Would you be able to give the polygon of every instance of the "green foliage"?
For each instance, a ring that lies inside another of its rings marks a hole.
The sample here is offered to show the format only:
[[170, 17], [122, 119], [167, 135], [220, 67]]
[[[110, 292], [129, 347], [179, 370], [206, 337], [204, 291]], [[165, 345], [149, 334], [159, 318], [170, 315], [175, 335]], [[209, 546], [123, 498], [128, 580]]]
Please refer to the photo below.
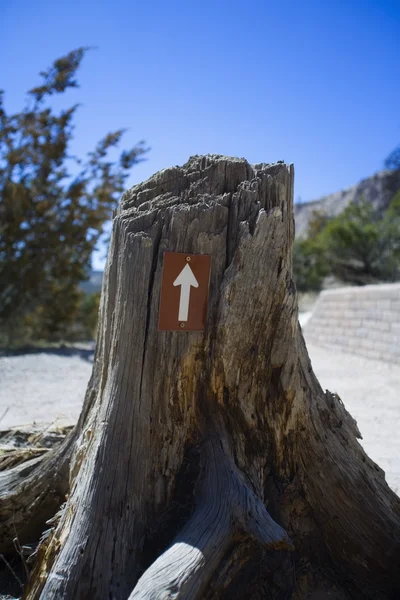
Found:
[[400, 185], [400, 146], [391, 152], [385, 161], [385, 168], [389, 171], [386, 175], [384, 182], [384, 189], [389, 199], [395, 195], [399, 189]]
[[301, 239], [295, 241], [293, 253], [293, 262], [294, 278], [297, 288], [301, 292], [316, 291], [320, 291], [325, 277], [329, 272], [324, 254], [319, 243], [313, 240], [305, 239]]
[[[21, 346], [65, 342], [72, 342], [94, 340], [96, 336], [100, 298], [100, 292], [88, 293], [79, 291], [71, 297], [69, 302], [61, 304], [67, 309], [72, 306], [72, 312], [68, 314], [68, 318], [56, 323], [58, 327], [54, 328], [54, 316], [48, 312], [48, 308], [38, 303], [33, 310], [24, 314], [19, 320], [11, 319], [0, 330], [0, 347], [17, 348]], [[56, 319], [60, 318], [57, 313]]]
[[296, 240], [294, 245], [293, 254], [293, 265], [294, 277], [297, 288], [300, 292], [317, 291], [321, 289], [324, 279], [328, 275], [330, 271], [329, 265], [327, 261], [326, 252], [322, 239], [321, 234], [327, 222], [327, 217], [322, 211], [314, 211], [308, 225], [307, 237]]
[[398, 219], [400, 219], [400, 190], [398, 190], [396, 194], [393, 197], [387, 210], [385, 214], [385, 218], [394, 221], [394, 223], [398, 225]]
[[79, 311], [78, 322], [81, 326], [83, 330], [83, 339], [94, 339], [96, 335], [98, 319], [98, 315], [100, 302], [100, 292], [96, 292], [91, 294], [82, 294]]
[[358, 203], [353, 202], [338, 216], [329, 220], [320, 213], [314, 213], [309, 225], [307, 238], [296, 240], [294, 247], [294, 277], [298, 291], [319, 291], [326, 276], [331, 274], [344, 283], [356, 285], [386, 281], [397, 281], [400, 277], [400, 191], [398, 191], [383, 216], [376, 211], [371, 203], [362, 198]]
[[395, 171], [400, 169], [400, 146], [399, 146], [393, 150], [386, 159], [385, 162], [385, 168], [389, 170]]
[[295, 241], [293, 258], [294, 278], [299, 292], [319, 291], [326, 276], [331, 274], [344, 283], [356, 285], [386, 281], [397, 281], [400, 277], [400, 189], [392, 199], [390, 205], [383, 215], [374, 209], [373, 205], [362, 198], [358, 203], [353, 202], [338, 216], [329, 220], [323, 214], [315, 212], [309, 224], [307, 237]]
[[395, 281], [399, 274], [400, 259], [399, 250], [400, 230], [398, 221], [391, 216], [396, 207], [392, 203], [382, 218], [370, 203], [363, 199], [357, 203], [352, 203], [338, 216], [328, 223], [322, 234], [322, 241], [326, 249], [327, 259], [335, 276], [345, 282], [358, 285], [382, 281]]
[[110, 161], [109, 150], [118, 146], [124, 133], [122, 129], [106, 135], [83, 162], [71, 156], [69, 150], [74, 128], [73, 123], [79, 105], [74, 105], [57, 113], [47, 102], [52, 96], [77, 87], [76, 74], [87, 49], [79, 48], [54, 62], [49, 70], [41, 73], [42, 83], [28, 92], [28, 101], [21, 113], [7, 114], [3, 102], [3, 92], [0, 92], [0, 326], [9, 326], [12, 321], [23, 319], [27, 315], [42, 315], [42, 330], [51, 336], [71, 325], [79, 311], [80, 296], [77, 285], [88, 275], [92, 253], [102, 233], [105, 222], [110, 219], [130, 170], [141, 158], [146, 151], [143, 142], [121, 153], [118, 160]]

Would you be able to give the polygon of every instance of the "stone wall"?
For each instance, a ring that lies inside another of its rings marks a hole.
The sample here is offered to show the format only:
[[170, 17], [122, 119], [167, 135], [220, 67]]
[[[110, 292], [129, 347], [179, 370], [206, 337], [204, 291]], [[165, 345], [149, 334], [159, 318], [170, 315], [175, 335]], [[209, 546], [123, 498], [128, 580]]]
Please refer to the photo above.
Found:
[[379, 360], [400, 364], [400, 283], [374, 286], [340, 288], [321, 292], [311, 317], [304, 328], [306, 340], [317, 345], [328, 346], [334, 346], [348, 352]]

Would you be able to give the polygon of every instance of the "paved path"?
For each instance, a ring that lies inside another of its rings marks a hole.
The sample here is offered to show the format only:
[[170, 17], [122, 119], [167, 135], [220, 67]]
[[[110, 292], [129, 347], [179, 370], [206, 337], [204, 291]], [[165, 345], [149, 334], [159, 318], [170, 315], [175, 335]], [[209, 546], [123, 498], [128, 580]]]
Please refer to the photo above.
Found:
[[[367, 452], [385, 471], [389, 484], [400, 496], [400, 367], [308, 344], [308, 348], [314, 370], [323, 388], [338, 393], [349, 411], [357, 421], [363, 437], [362, 444]], [[72, 424], [77, 421], [92, 366], [93, 350], [87, 347], [58, 350], [49, 350], [37, 353], [6, 357], [0, 357], [0, 427], [4, 429], [11, 426], [38, 423]]]

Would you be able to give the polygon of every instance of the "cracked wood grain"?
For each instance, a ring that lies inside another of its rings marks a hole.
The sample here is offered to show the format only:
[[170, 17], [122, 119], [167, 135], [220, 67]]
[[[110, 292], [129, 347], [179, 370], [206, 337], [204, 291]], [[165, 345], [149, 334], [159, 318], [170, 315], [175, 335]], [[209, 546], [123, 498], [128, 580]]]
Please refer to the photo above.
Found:
[[[292, 280], [293, 210], [293, 168], [283, 163], [252, 165], [243, 160], [212, 155], [193, 157], [183, 166], [162, 171], [124, 194], [114, 220], [102, 298], [97, 354], [85, 411], [76, 430], [70, 465], [70, 493], [56, 530], [40, 551], [40, 560], [24, 597], [28, 600], [125, 600], [129, 598], [245, 598], [282, 597], [299, 599], [334, 587], [339, 598], [393, 598], [400, 594], [398, 576], [400, 557], [400, 506], [398, 497], [387, 487], [384, 476], [359, 445], [354, 421], [334, 394], [324, 393], [313, 373], [299, 325], [296, 290]], [[212, 262], [206, 331], [191, 333], [157, 331], [163, 251], [211, 254]], [[200, 448], [201, 466], [190, 456], [194, 448]], [[290, 537], [296, 552], [288, 552]]]

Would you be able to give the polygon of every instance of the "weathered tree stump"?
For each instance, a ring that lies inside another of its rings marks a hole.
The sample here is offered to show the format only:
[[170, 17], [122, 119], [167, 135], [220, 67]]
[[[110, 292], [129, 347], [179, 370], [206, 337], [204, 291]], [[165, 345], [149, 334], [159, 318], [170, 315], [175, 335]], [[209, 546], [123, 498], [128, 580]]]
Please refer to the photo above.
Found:
[[[293, 209], [293, 169], [283, 163], [251, 166], [244, 160], [216, 156], [192, 157], [184, 167], [164, 170], [125, 194], [115, 217], [102, 297], [95, 364], [80, 422], [66, 446], [70, 454], [70, 492], [56, 529], [39, 550], [40, 559], [25, 594], [25, 599], [67, 600], [306, 598], [313, 592], [321, 598], [398, 598], [400, 593], [400, 499], [387, 487], [383, 472], [367, 456], [358, 442], [358, 427], [336, 395], [324, 393], [314, 375], [299, 325], [296, 292], [292, 279]], [[204, 332], [157, 331], [164, 251], [211, 255], [212, 261], [207, 320]], [[18, 510], [18, 494], [13, 503]]]

